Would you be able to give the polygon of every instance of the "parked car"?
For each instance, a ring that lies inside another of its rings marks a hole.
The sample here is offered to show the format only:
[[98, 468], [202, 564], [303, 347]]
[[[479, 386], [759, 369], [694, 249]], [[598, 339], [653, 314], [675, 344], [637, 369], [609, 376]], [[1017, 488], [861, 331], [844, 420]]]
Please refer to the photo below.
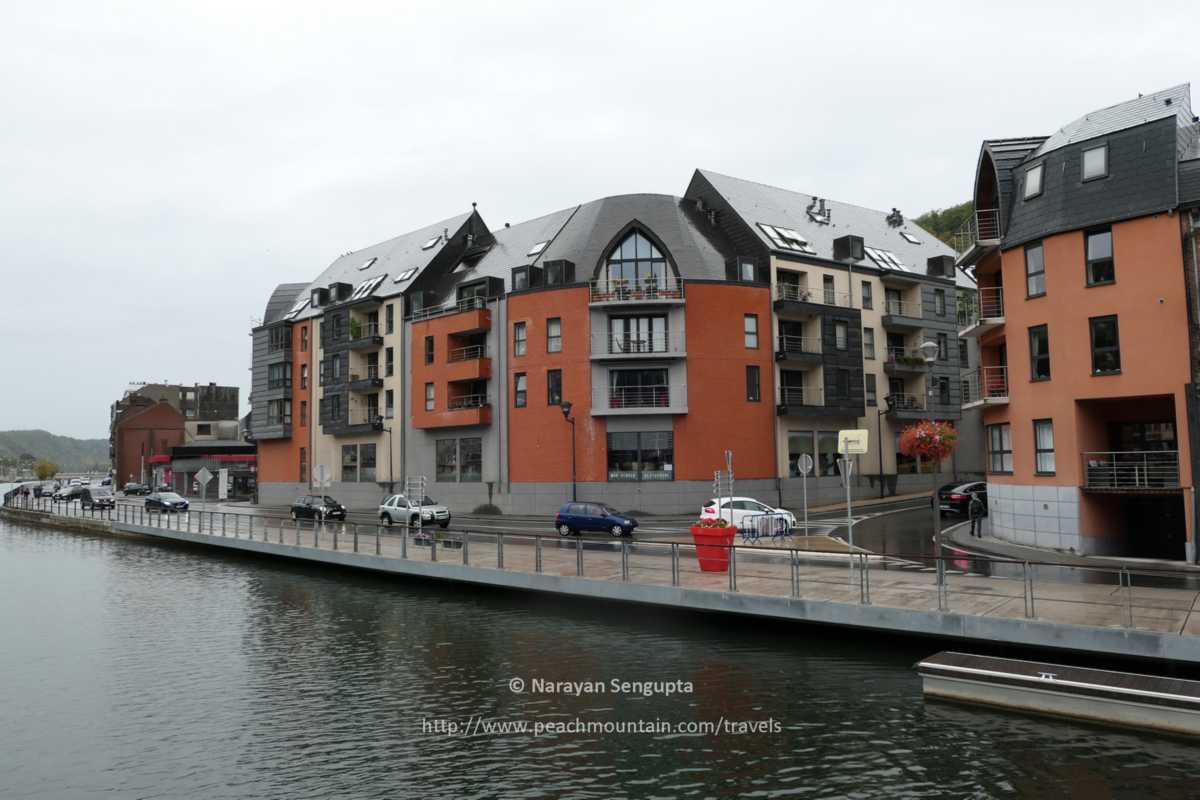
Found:
[[124, 485], [123, 491], [126, 496], [133, 496], [148, 495], [151, 491], [149, 486], [135, 482], [131, 482]]
[[84, 482], [79, 478], [71, 478], [68, 483], [69, 486], [81, 486]]
[[451, 521], [451, 514], [448, 508], [425, 495], [420, 504], [402, 495], [394, 495], [387, 498], [379, 507], [380, 520], [389, 526], [395, 523], [417, 526], [419, 520], [423, 524], [437, 524], [444, 529], [448, 527]]
[[980, 481], [947, 484], [939, 489], [939, 507], [942, 514], [953, 513], [967, 516], [972, 493], [977, 493], [984, 506], [984, 515], [987, 515], [987, 483]]
[[111, 476], [110, 477], [106, 477], [101, 480], [100, 485], [103, 486], [113, 486], [113, 480]]
[[176, 512], [188, 511], [189, 506], [188, 501], [177, 493], [169, 492], [155, 492], [148, 495], [145, 501], [145, 511]]
[[332, 497], [320, 495], [306, 495], [298, 498], [291, 506], [291, 516], [293, 520], [302, 519], [339, 519], [344, 521], [346, 517], [346, 508]]
[[586, 531], [599, 531], [608, 532], [612, 537], [630, 536], [639, 523], [628, 515], [622, 514], [601, 503], [574, 502], [561, 505], [555, 517], [555, 526], [560, 536], [567, 536]]
[[79, 499], [83, 491], [83, 487], [76, 485], [68, 485], [58, 490], [52, 495], [52, 499], [58, 502], [72, 502]]
[[701, 509], [700, 519], [725, 519], [740, 530], [752, 528], [755, 524], [753, 519], [767, 515], [773, 515], [778, 519], [783, 519], [789, 530], [798, 526], [795, 516], [785, 509], [773, 507], [749, 497], [728, 497], [708, 500]]
[[84, 487], [80, 496], [81, 507], [85, 509], [110, 509], [115, 508], [115, 497], [111, 489], [107, 487]]

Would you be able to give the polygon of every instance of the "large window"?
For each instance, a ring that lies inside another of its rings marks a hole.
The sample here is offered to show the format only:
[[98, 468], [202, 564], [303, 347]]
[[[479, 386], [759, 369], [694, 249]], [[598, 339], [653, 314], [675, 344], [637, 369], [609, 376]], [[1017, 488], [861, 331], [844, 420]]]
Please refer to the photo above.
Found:
[[426, 336], [424, 339], [424, 363], [428, 365], [434, 363], [435, 348], [433, 336]]
[[392, 347], [385, 348], [385, 375], [389, 377], [394, 375], [394, 351]]
[[877, 407], [877, 396], [876, 375], [867, 372], [864, 376], [865, 395], [866, 405], [870, 407]]
[[1107, 166], [1107, 144], [1084, 150], [1082, 154], [1082, 181], [1087, 181], [1107, 177], [1108, 173]]
[[286, 398], [284, 399], [270, 400], [267, 404], [267, 425], [284, 425], [291, 424], [291, 400]]
[[944, 361], [948, 360], [948, 334], [944, 333], [938, 333], [936, 342], [938, 347], [937, 356], [937, 360]]
[[635, 369], [611, 370], [609, 379], [611, 408], [647, 407], [668, 407], [670, 394], [666, 367], [652, 369]]
[[268, 370], [268, 389], [291, 389], [291, 378], [292, 364], [288, 362], [282, 362], [269, 365]]
[[842, 320], [836, 320], [834, 323], [834, 329], [835, 347], [839, 350], [846, 350], [848, 346], [848, 324]]
[[760, 376], [760, 367], [753, 365], [746, 366], [746, 399], [750, 402], [759, 402], [761, 399]]
[[562, 348], [562, 327], [561, 318], [556, 318], [547, 319], [547, 353], [554, 353], [561, 352]]
[[959, 358], [959, 365], [961, 369], [965, 369], [969, 368], [969, 349], [968, 340], [959, 338], [958, 342]]
[[1117, 315], [1089, 318], [1093, 374], [1107, 374], [1120, 372], [1121, 366], [1119, 343], [1118, 322]]
[[436, 482], [453, 482], [457, 480], [457, 452], [458, 442], [454, 439], [437, 439], [436, 444]]
[[608, 454], [608, 480], [613, 481], [627, 481], [672, 480], [674, 471], [673, 444], [673, 434], [668, 431], [653, 432], [627, 432], [611, 433], [607, 434]]
[[1110, 227], [1092, 231], [1085, 234], [1086, 269], [1087, 285], [1100, 285], [1115, 282], [1115, 267], [1113, 254], [1112, 232]]
[[359, 482], [359, 474], [358, 445], [342, 445], [341, 474], [341, 480], [344, 482]]
[[1031, 380], [1048, 380], [1051, 376], [1047, 325], [1041, 325], [1028, 328], [1029, 337], [1031, 368]]
[[868, 281], [864, 281], [861, 283], [862, 295], [862, 308], [868, 310], [873, 309], [873, 305], [872, 284]]
[[1025, 181], [1023, 198], [1027, 200], [1034, 198], [1042, 193], [1043, 164], [1037, 164], [1027, 169], [1025, 173]]
[[840, 469], [837, 461], [839, 457], [838, 450], [838, 435], [836, 431], [817, 431], [817, 450], [818, 454], [816, 467], [818, 475], [825, 477], [840, 475]]
[[666, 258], [649, 239], [639, 232], [635, 231], [626, 236], [618, 247], [614, 248], [607, 261], [607, 277], [609, 281], [624, 281], [626, 286], [634, 288], [655, 286], [665, 287], [669, 272]]
[[522, 356], [526, 354], [527, 346], [527, 327], [525, 322], [514, 322], [513, 327], [513, 352], [515, 356]]
[[523, 408], [527, 406], [527, 377], [525, 373], [516, 373], [514, 376], [514, 406], [518, 408]]
[[835, 284], [833, 276], [829, 275], [823, 275], [823, 286], [824, 304], [829, 305], [836, 305], [836, 299]]
[[1034, 297], [1044, 295], [1046, 291], [1045, 284], [1045, 275], [1044, 254], [1042, 242], [1026, 245], [1024, 252], [1027, 292], [1028, 297]]
[[863, 354], [865, 359], [872, 359], [876, 358], [875, 347], [875, 338], [873, 328], [863, 328]]
[[309, 479], [308, 477], [307, 450], [304, 446], [299, 449], [299, 467], [298, 482], [307, 483]]
[[435, 392], [434, 383], [430, 382], [425, 384], [425, 411], [433, 411], [435, 408]]
[[395, 317], [394, 308], [394, 304], [388, 304], [385, 309], [385, 323], [386, 327], [385, 330], [386, 334], [390, 334], [394, 333], [394, 323]]
[[376, 444], [371, 443], [359, 445], [359, 482], [369, 483], [373, 483], [377, 481], [376, 460]]
[[1011, 473], [1013, 469], [1013, 458], [1010, 423], [986, 425], [988, 450], [988, 471], [994, 473]]
[[802, 455], [807, 455], [815, 463], [815, 435], [813, 431], [789, 431], [788, 438], [788, 449], [789, 477], [796, 478], [802, 476], [799, 464]]
[[1055, 458], [1052, 420], [1048, 419], [1034, 420], [1035, 460], [1035, 469], [1038, 474], [1051, 475], [1055, 473]]
[[666, 352], [668, 348], [667, 317], [663, 315], [654, 316], [622, 317], [612, 317], [609, 321], [609, 352], [614, 354], [633, 353]]
[[560, 406], [563, 400], [562, 373], [562, 369], [554, 369], [547, 372], [547, 404], [553, 406]]
[[460, 469], [459, 482], [480, 482], [482, 478], [482, 439], [478, 437], [470, 437], [459, 440]]
[[753, 314], [748, 314], [744, 316], [744, 346], [749, 349], [758, 349], [758, 316]]
[[938, 316], [945, 316], [946, 312], [946, 294], [945, 290], [939, 289], [935, 289], [934, 293], [935, 307], [935, 314]]
[[394, 418], [394, 390], [389, 389], [385, 391], [385, 411], [384, 416], [388, 418]]

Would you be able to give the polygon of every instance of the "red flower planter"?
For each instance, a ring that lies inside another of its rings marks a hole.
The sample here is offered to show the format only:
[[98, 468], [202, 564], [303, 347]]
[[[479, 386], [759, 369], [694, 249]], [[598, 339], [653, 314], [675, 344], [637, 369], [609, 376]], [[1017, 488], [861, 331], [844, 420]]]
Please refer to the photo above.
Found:
[[737, 527], [728, 527], [724, 528], [691, 526], [690, 531], [696, 546], [696, 552], [699, 564], [701, 570], [707, 572], [727, 572], [729, 563], [729, 550], [737, 531]]

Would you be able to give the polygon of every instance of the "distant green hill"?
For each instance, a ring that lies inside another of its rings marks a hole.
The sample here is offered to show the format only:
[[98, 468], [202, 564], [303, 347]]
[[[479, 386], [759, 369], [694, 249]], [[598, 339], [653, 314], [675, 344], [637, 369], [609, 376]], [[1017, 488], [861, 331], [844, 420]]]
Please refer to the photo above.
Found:
[[916, 223], [936, 236], [951, 247], [955, 246], [953, 236], [966, 222], [972, 213], [974, 204], [970, 201], [945, 209], [936, 209], [925, 213], [915, 218]]
[[43, 430], [26, 430], [22, 431], [0, 431], [0, 467], [16, 467], [24, 456], [31, 456], [35, 459], [45, 458], [57, 464], [62, 471], [73, 472], [88, 470], [107, 471], [109, 466], [108, 445], [107, 439], [79, 439], [55, 435]]

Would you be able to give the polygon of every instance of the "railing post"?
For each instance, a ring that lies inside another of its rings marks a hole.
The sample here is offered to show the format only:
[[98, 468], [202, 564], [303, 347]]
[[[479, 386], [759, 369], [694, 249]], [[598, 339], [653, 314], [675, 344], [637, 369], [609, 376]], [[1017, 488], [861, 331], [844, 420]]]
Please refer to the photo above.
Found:
[[1126, 566], [1122, 570], [1124, 582], [1126, 589], [1126, 627], [1134, 628], [1133, 603], [1133, 596], [1132, 575]]
[[630, 578], [629, 571], [629, 549], [628, 542], [622, 538], [621, 545], [621, 556], [622, 578], [622, 582], [629, 582]]
[[332, 549], [336, 551], [338, 548], [339, 526], [335, 525], [333, 527]]
[[430, 544], [431, 562], [437, 562], [437, 540], [435, 536], [431, 535], [430, 538]]
[[1025, 618], [1034, 618], [1032, 603], [1032, 590], [1031, 577], [1029, 573], [1029, 561], [1023, 562], [1023, 596], [1025, 608]]
[[299, 519], [297, 518], [293, 520], [294, 525], [295, 537], [295, 544], [298, 548], [301, 544], [301, 539]]
[[503, 540], [504, 538], [503, 533], [497, 533], [497, 569], [504, 569], [504, 559]]
[[375, 555], [381, 555], [381, 530], [379, 525], [377, 523], [375, 533]]
[[463, 566], [469, 566], [469, 551], [470, 531], [464, 531], [463, 536], [462, 559]]
[[407, 550], [408, 548], [408, 526], [404, 525], [401, 529], [401, 558], [408, 558]]
[[870, 568], [869, 553], [861, 553], [862, 562], [861, 573], [863, 584], [863, 602], [868, 605], [871, 604], [870, 593], [870, 574], [869, 572]]
[[313, 547], [319, 549], [319, 527], [318, 523], [315, 518], [313, 521], [313, 531], [314, 535], [313, 539], [314, 543]]
[[543, 572], [543, 563], [542, 538], [540, 535], [535, 537], [535, 572], [539, 574]]
[[792, 597], [799, 597], [799, 571], [798, 552], [793, 548], [790, 552], [791, 593]]
[[737, 548], [733, 545], [729, 546], [728, 568], [729, 576], [729, 587], [730, 591], [737, 592], [736, 567], [736, 556]]
[[357, 553], [359, 550], [359, 527], [357, 523], [353, 523], [353, 552]]
[[672, 586], [680, 586], [680, 581], [679, 545], [676, 541], [671, 544], [671, 564]]
[[577, 577], [582, 577], [584, 574], [583, 557], [582, 540], [582, 536], [577, 536], [576, 540], [577, 572]]

